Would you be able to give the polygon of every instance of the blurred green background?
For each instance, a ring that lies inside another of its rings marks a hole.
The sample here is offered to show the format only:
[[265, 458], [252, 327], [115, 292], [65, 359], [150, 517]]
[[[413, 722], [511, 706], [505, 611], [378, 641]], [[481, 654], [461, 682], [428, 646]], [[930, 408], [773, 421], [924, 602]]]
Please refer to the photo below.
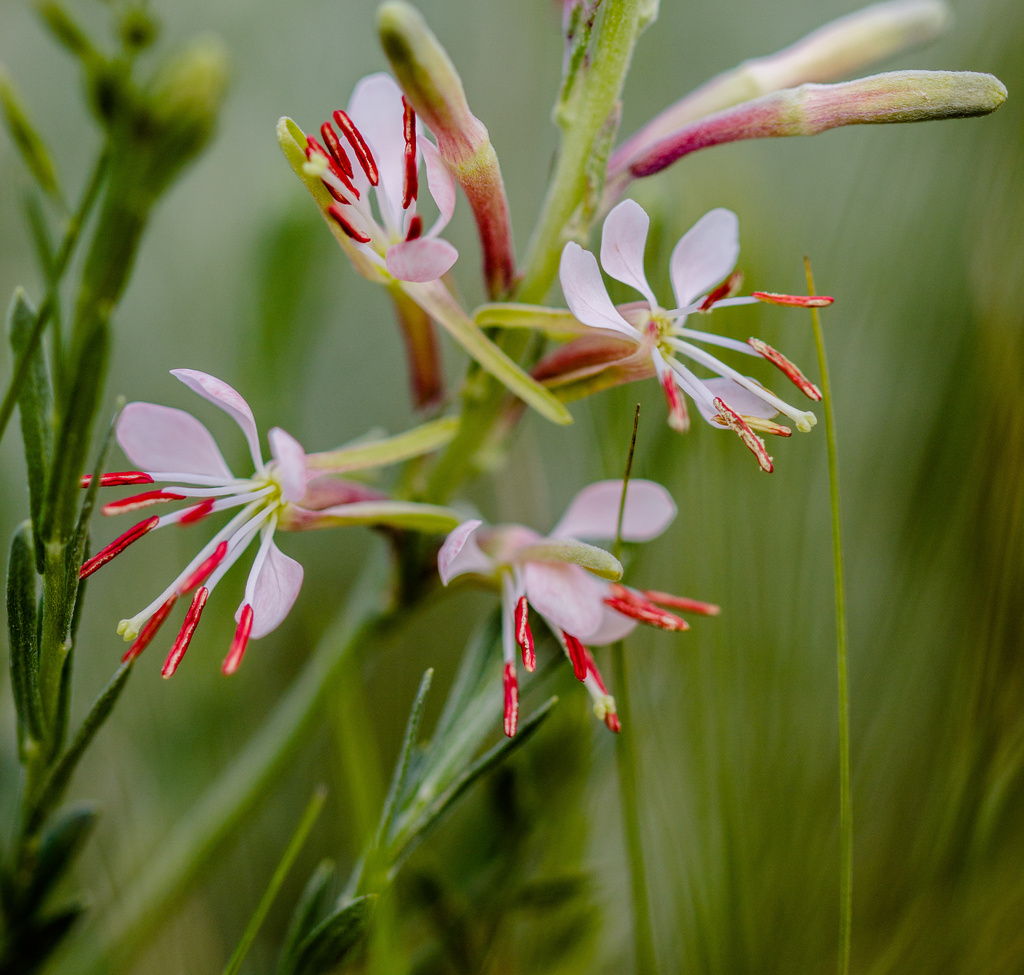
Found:
[[[656, 218], [647, 263], [656, 291], [667, 297], [666, 257], [679, 234], [711, 206], [738, 212], [747, 287], [800, 292], [803, 254], [811, 254], [819, 290], [837, 298], [824, 317], [836, 397], [849, 588], [855, 853], [853, 969], [859, 973], [1024, 971], [1024, 477], [1024, 124], [1024, 6], [1017, 0], [960, 0], [945, 38], [884, 66], [995, 72], [1011, 94], [991, 119], [900, 127], [852, 127], [814, 138], [742, 143], [698, 154], [634, 189]], [[766, 478], [739, 444], [701, 424], [684, 439], [668, 430], [655, 385], [612, 391], [573, 407], [576, 425], [560, 430], [528, 416], [505, 469], [470, 492], [485, 517], [550, 526], [571, 496], [592, 479], [620, 474], [637, 396], [645, 403], [634, 473], [664, 481], [680, 504], [676, 524], [631, 561], [628, 581], [720, 603], [724, 613], [680, 635], [639, 631], [629, 640], [643, 820], [660, 971], [668, 974], [832, 971], [838, 930], [838, 799], [833, 602], [824, 429], [773, 444], [777, 473]], [[153, 6], [167, 49], [204, 30], [220, 36], [232, 56], [232, 86], [216, 142], [160, 205], [117, 320], [108, 394], [196, 409], [196, 399], [166, 372], [182, 365], [222, 376], [249, 399], [262, 430], [281, 424], [311, 450], [332, 447], [377, 426], [395, 433], [412, 424], [401, 347], [385, 294], [355, 276], [274, 143], [274, 121], [287, 113], [308, 130], [344, 103], [359, 76], [382, 67], [371, 1], [178, 0]], [[505, 770], [487, 780], [414, 857], [398, 886], [401, 952], [411, 972], [618, 972], [631, 970], [629, 891], [611, 738], [565, 666], [523, 684], [527, 709], [555, 690], [562, 698], [554, 719]], [[105, 814], [75, 879], [99, 912], [116, 899], [170, 829], [241, 748], [311, 651], [360, 567], [368, 536], [352, 530], [283, 538], [282, 547], [306, 566], [306, 586], [286, 625], [251, 648], [236, 678], [219, 676], [244, 573], [233, 573], [216, 594], [177, 677], [160, 681], [161, 647], [150, 650], [73, 784], [74, 796], [100, 802]], [[332, 797], [248, 961], [249, 972], [269, 972], [300, 885], [323, 855], [348, 868], [360, 848], [337, 717], [334, 713], [130, 970], [140, 974], [219, 972], [240, 935], [316, 782], [328, 782]], [[487, 123], [506, 177], [520, 254], [536, 214], [557, 138], [548, 116], [560, 73], [559, 11], [549, 0], [419, 3], [460, 70], [474, 111]], [[661, 19], [641, 40], [625, 97], [623, 135], [714, 73], [782, 46], [853, 7], [837, 0], [685, 4], [662, 0]], [[365, 677], [374, 740], [355, 744], [389, 769], [422, 670], [437, 667], [428, 730], [471, 628], [493, 601], [463, 593], [439, 604], [368, 656]], [[48, 40], [26, 2], [0, 3], [0, 57], [20, 85], [70, 187], [81, 185], [96, 137], [84, 116], [76, 69]], [[110, 677], [122, 652], [115, 623], [148, 602], [196, 550], [195, 534], [154, 535], [90, 580], [75, 689], [79, 713]], [[27, 180], [9, 143], [0, 141], [0, 294], [41, 291], [20, 206]], [[727, 334], [761, 336], [815, 374], [811, 331], [804, 313], [760, 306], [716, 315]], [[3, 538], [28, 511], [16, 432], [0, 447]], [[472, 220], [462, 200], [449, 236], [463, 255], [454, 272], [468, 307], [482, 300]], [[18, 775], [8, 688], [0, 692], [3, 823], [12, 822]], [[241, 470], [245, 446], [230, 422], [200, 405], [197, 410]], [[74, 12], [102, 31], [110, 14], [104, 4], [81, 0]], [[448, 374], [457, 381], [463, 360], [446, 344]], [[97, 524], [94, 539], [105, 542], [127, 525]]]

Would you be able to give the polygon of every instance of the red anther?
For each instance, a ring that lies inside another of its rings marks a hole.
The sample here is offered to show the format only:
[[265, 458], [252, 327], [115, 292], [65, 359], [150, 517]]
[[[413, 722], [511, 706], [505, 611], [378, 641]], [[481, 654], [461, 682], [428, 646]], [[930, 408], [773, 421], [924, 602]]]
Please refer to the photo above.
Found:
[[161, 675], [165, 678], [171, 677], [176, 670], [188, 647], [195, 630], [198, 624], [209, 594], [209, 589], [202, 587], [196, 592], [181, 629], [162, 668]]
[[721, 612], [718, 605], [690, 599], [659, 591], [643, 590], [642, 595], [652, 602], [677, 609], [683, 612], [688, 612], [708, 616], [716, 616]]
[[355, 228], [348, 220], [341, 210], [337, 203], [333, 203], [329, 208], [328, 213], [334, 219], [349, 238], [361, 243], [370, 243], [371, 237]]
[[606, 710], [604, 718], [604, 722], [610, 731], [614, 733], [620, 733], [621, 729], [621, 724], [618, 716], [616, 712], [610, 710]]
[[404, 175], [402, 208], [407, 209], [418, 196], [418, 177], [416, 131], [416, 119], [415, 112], [403, 95], [403, 130], [405, 143], [404, 152]]
[[213, 510], [215, 502], [215, 498], [209, 498], [187, 509], [182, 509], [182, 513], [178, 523], [182, 525], [193, 524], [207, 517]]
[[[360, 195], [350, 178], [334, 159], [314, 137], [307, 135], [307, 142], [306, 155], [309, 160], [314, 152], [324, 160], [331, 172], [357, 200]], [[326, 186], [326, 181], [322, 180]]]
[[531, 673], [535, 670], [536, 663], [533, 634], [530, 628], [528, 614], [528, 605], [526, 597], [522, 596], [517, 603], [515, 611], [515, 635], [516, 641], [521, 650], [524, 667]]
[[580, 681], [584, 681], [588, 673], [587, 655], [587, 648], [574, 636], [562, 631], [564, 641], [567, 653], [572, 663], [575, 677]]
[[144, 508], [157, 504], [178, 500], [182, 500], [187, 496], [159, 490], [142, 493], [107, 503], [101, 508], [103, 515], [114, 515]]
[[699, 311], [709, 311], [715, 303], [738, 293], [742, 280], [742, 272], [734, 271], [720, 284], [710, 292], [700, 306]]
[[343, 205], [349, 205], [350, 201], [331, 184], [332, 183], [321, 181], [324, 187], [332, 197], [334, 200]]
[[682, 396], [670, 369], [666, 368], [663, 373], [661, 382], [668, 406], [669, 412], [668, 422], [671, 428], [681, 433], [687, 432], [689, 428], [689, 416]]
[[205, 582], [212, 573], [224, 559], [227, 553], [228, 545], [227, 541], [221, 541], [213, 553], [199, 565], [193, 573], [182, 582], [178, 589], [178, 593], [183, 595]]
[[504, 686], [504, 732], [508, 737], [512, 737], [516, 734], [518, 719], [518, 683], [514, 663], [505, 663], [503, 680]]
[[742, 415], [744, 420], [752, 430], [758, 433], [784, 437], [788, 437], [792, 436], [792, 431], [790, 428], [767, 419], [748, 415]]
[[177, 600], [178, 596], [175, 592], [162, 604], [146, 623], [136, 639], [122, 658], [122, 663], [135, 659], [149, 644], [167, 617]]
[[409, 220], [409, 228], [406, 235], [406, 241], [418, 239], [422, 233], [423, 222], [420, 215], [416, 214]]
[[82, 564], [79, 574], [80, 580], [86, 578], [112, 559], [154, 527], [159, 521], [159, 516], [152, 516], [131, 528], [106, 546], [102, 550]]
[[[153, 478], [147, 473], [136, 471], [128, 471], [124, 472], [109, 472], [100, 476], [100, 487], [113, 486], [122, 486], [153, 483]], [[81, 475], [80, 484], [81, 488], [87, 488], [92, 480], [92, 475]]]
[[669, 631], [681, 631], [690, 628], [685, 620], [661, 608], [632, 590], [618, 584], [611, 584], [610, 589], [611, 595], [602, 601], [614, 610], [632, 619]]
[[760, 301], [771, 304], [783, 306], [812, 308], [817, 307], [826, 307], [834, 303], [835, 298], [827, 296], [811, 296], [793, 295], [756, 291], [751, 295]]
[[815, 401], [819, 401], [823, 398], [820, 390], [802, 372], [799, 368], [774, 348], [759, 339], [752, 337], [748, 339], [748, 344], [757, 352], [775, 365], [807, 396]]
[[372, 154], [359, 131], [346, 113], [337, 109], [333, 114], [334, 120], [341, 132], [350, 144], [362, 169], [371, 185], [378, 186], [379, 178], [377, 167]]
[[248, 643], [253, 623], [253, 610], [251, 605], [246, 603], [242, 608], [237, 628], [229, 652], [222, 665], [222, 674], [229, 675], [235, 673], [240, 665]]
[[714, 404], [720, 413], [714, 418], [738, 434], [745, 444], [754, 454], [762, 470], [769, 473], [773, 471], [772, 459], [768, 454], [764, 443], [751, 429], [739, 413], [733, 410], [720, 398], [714, 398]]
[[345, 150], [329, 121], [325, 121], [322, 125], [320, 131], [329, 152], [333, 159], [348, 177], [352, 177], [354, 173], [351, 163]]

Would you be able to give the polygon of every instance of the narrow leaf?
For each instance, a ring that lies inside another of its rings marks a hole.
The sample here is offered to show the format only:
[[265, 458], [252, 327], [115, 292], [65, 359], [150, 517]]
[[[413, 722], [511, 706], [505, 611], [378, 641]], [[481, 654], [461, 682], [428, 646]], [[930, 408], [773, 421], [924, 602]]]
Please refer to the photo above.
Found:
[[25, 898], [25, 911], [34, 913], [43, 902], [46, 896], [71, 866], [94, 827], [98, 814], [94, 808], [82, 806], [64, 812], [47, 831], [42, 840], [30, 886]]
[[325, 473], [342, 473], [388, 465], [434, 451], [448, 444], [454, 437], [459, 427], [459, 417], [443, 417], [416, 427], [401, 434], [367, 443], [359, 443], [320, 453], [307, 455], [307, 468], [310, 472]]
[[277, 969], [277, 975], [294, 975], [298, 949], [300, 944], [316, 924], [316, 920], [325, 910], [331, 894], [331, 888], [336, 872], [335, 864], [329, 860], [324, 860], [317, 866], [305, 887], [292, 916], [285, 939]]
[[300, 945], [295, 970], [296, 975], [322, 975], [333, 970], [341, 963], [362, 937], [371, 918], [377, 899], [376, 895], [365, 895], [355, 899], [320, 923]]
[[37, 607], [36, 600], [37, 578], [35, 573], [31, 525], [25, 521], [13, 535], [8, 565], [7, 586], [7, 610], [9, 637], [11, 681], [17, 719], [19, 754], [24, 758], [26, 739], [40, 740], [42, 736], [42, 713], [37, 684]]
[[52, 199], [60, 202], [61, 196], [56, 170], [45, 144], [32, 124], [12, 80], [0, 66], [0, 104], [7, 130], [23, 161], [42, 190]]

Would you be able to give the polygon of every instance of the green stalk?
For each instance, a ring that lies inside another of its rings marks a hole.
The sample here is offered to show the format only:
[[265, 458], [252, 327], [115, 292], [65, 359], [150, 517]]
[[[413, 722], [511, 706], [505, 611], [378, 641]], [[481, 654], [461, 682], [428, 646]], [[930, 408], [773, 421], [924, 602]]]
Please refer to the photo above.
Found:
[[[818, 308], [812, 308], [811, 313], [822, 388], [828, 460], [834, 571], [838, 692], [840, 783], [840, 934], [838, 968], [839, 975], [848, 975], [850, 965], [852, 926], [853, 815], [850, 770], [849, 696], [848, 687], [848, 633], [846, 611], [836, 436], [832, 396], [822, 328]], [[805, 257], [805, 266], [809, 295], [815, 295], [814, 284], [809, 259]]]

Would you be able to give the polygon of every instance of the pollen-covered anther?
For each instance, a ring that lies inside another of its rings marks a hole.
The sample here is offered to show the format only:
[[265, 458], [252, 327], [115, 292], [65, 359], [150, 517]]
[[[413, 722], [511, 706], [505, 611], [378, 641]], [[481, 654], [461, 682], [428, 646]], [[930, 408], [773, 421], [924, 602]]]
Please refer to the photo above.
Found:
[[419, 238], [422, 233], [423, 223], [422, 218], [419, 214], [415, 214], [409, 221], [409, 225], [406, 235], [406, 241], [411, 241]]
[[739, 292], [743, 278], [742, 271], [733, 271], [724, 281], [710, 292], [701, 304], [699, 311], [704, 312], [711, 310], [714, 304], [724, 299], [734, 296]]
[[504, 689], [504, 732], [506, 736], [513, 737], [516, 733], [518, 721], [518, 682], [514, 663], [505, 663], [503, 679]]
[[370, 243], [371, 237], [365, 233], [359, 230], [349, 221], [340, 208], [337, 202], [331, 204], [328, 210], [329, 214], [341, 228], [344, 233], [350, 238], [360, 243]]
[[772, 459], [767, 452], [765, 444], [753, 431], [744, 418], [725, 403], [720, 397], [715, 397], [714, 404], [719, 413], [715, 419], [737, 433], [751, 452], [755, 455], [762, 470], [769, 473], [773, 471]]
[[242, 608], [234, 637], [229, 652], [222, 665], [222, 674], [227, 675], [234, 674], [240, 665], [248, 643], [253, 624], [253, 610], [251, 605], [246, 603]]
[[668, 407], [668, 423], [671, 428], [680, 433], [685, 433], [690, 429], [689, 417], [684, 400], [675, 381], [671, 370], [665, 369], [662, 376], [661, 382]]
[[[792, 429], [786, 426], [765, 418], [754, 416], [741, 414], [742, 418], [750, 428], [758, 433], [784, 437], [788, 437], [792, 436]], [[724, 426], [728, 426], [723, 420], [717, 421]]]
[[157, 504], [179, 500], [183, 500], [187, 496], [161, 490], [145, 492], [105, 504], [101, 510], [103, 514], [108, 516], [137, 510]]
[[651, 590], [641, 590], [641, 594], [647, 599], [654, 603], [691, 613], [708, 616], [717, 616], [721, 612], [718, 605], [691, 599], [664, 592]]
[[526, 597], [522, 596], [517, 603], [515, 611], [515, 635], [516, 643], [520, 648], [525, 669], [531, 673], [535, 670], [536, 662], [533, 633], [530, 628], [528, 614], [528, 605]]
[[202, 586], [196, 593], [188, 611], [181, 629], [162, 668], [161, 675], [165, 678], [171, 677], [176, 670], [188, 647], [195, 630], [198, 624], [209, 594], [209, 590]]
[[418, 196], [418, 175], [416, 135], [416, 118], [414, 109], [403, 96], [402, 100], [403, 108], [404, 160], [404, 174], [402, 207], [407, 210]]
[[153, 528], [159, 521], [159, 516], [152, 516], [129, 529], [95, 555], [82, 564], [79, 574], [79, 579], [85, 579], [119, 554]]
[[574, 636], [562, 630], [562, 635], [566, 651], [572, 664], [575, 677], [580, 681], [585, 681], [588, 670], [587, 661], [588, 653], [587, 648]]
[[[175, 592], [162, 604], [146, 623], [122, 658], [122, 664], [135, 659], [149, 644], [167, 617], [179, 597]], [[119, 628], [120, 634], [127, 631]], [[128, 622], [124, 621], [123, 626]]]
[[228, 546], [227, 541], [221, 541], [214, 552], [197, 567], [178, 587], [178, 594], [183, 595], [205, 582], [206, 580], [221, 563], [227, 554]]
[[759, 339], [752, 337], [748, 339], [748, 344], [757, 352], [776, 366], [807, 396], [814, 401], [819, 401], [823, 398], [819, 388], [809, 380], [796, 365], [775, 349]]
[[[100, 475], [100, 487], [115, 486], [124, 486], [154, 483], [154, 479], [150, 474], [139, 471], [127, 471], [123, 472], [111, 472]], [[80, 486], [87, 489], [92, 481], [92, 475], [86, 474], [80, 477]]]
[[624, 615], [643, 623], [655, 626], [664, 630], [676, 632], [689, 629], [689, 625], [686, 621], [662, 608], [633, 590], [619, 584], [612, 584], [609, 591], [612, 594], [604, 599], [604, 604]]
[[827, 296], [814, 296], [794, 295], [755, 291], [751, 296], [762, 302], [781, 306], [810, 308], [819, 307], [826, 307], [834, 303], [835, 298]]
[[212, 513], [214, 509], [215, 498], [209, 498], [189, 508], [184, 508], [178, 523], [182, 525], [194, 524], [202, 520]]
[[337, 109], [333, 114], [335, 123], [352, 148], [355, 155], [368, 180], [372, 186], [377, 186], [379, 182], [379, 176], [376, 164], [372, 154], [358, 129], [347, 114], [343, 111]]

